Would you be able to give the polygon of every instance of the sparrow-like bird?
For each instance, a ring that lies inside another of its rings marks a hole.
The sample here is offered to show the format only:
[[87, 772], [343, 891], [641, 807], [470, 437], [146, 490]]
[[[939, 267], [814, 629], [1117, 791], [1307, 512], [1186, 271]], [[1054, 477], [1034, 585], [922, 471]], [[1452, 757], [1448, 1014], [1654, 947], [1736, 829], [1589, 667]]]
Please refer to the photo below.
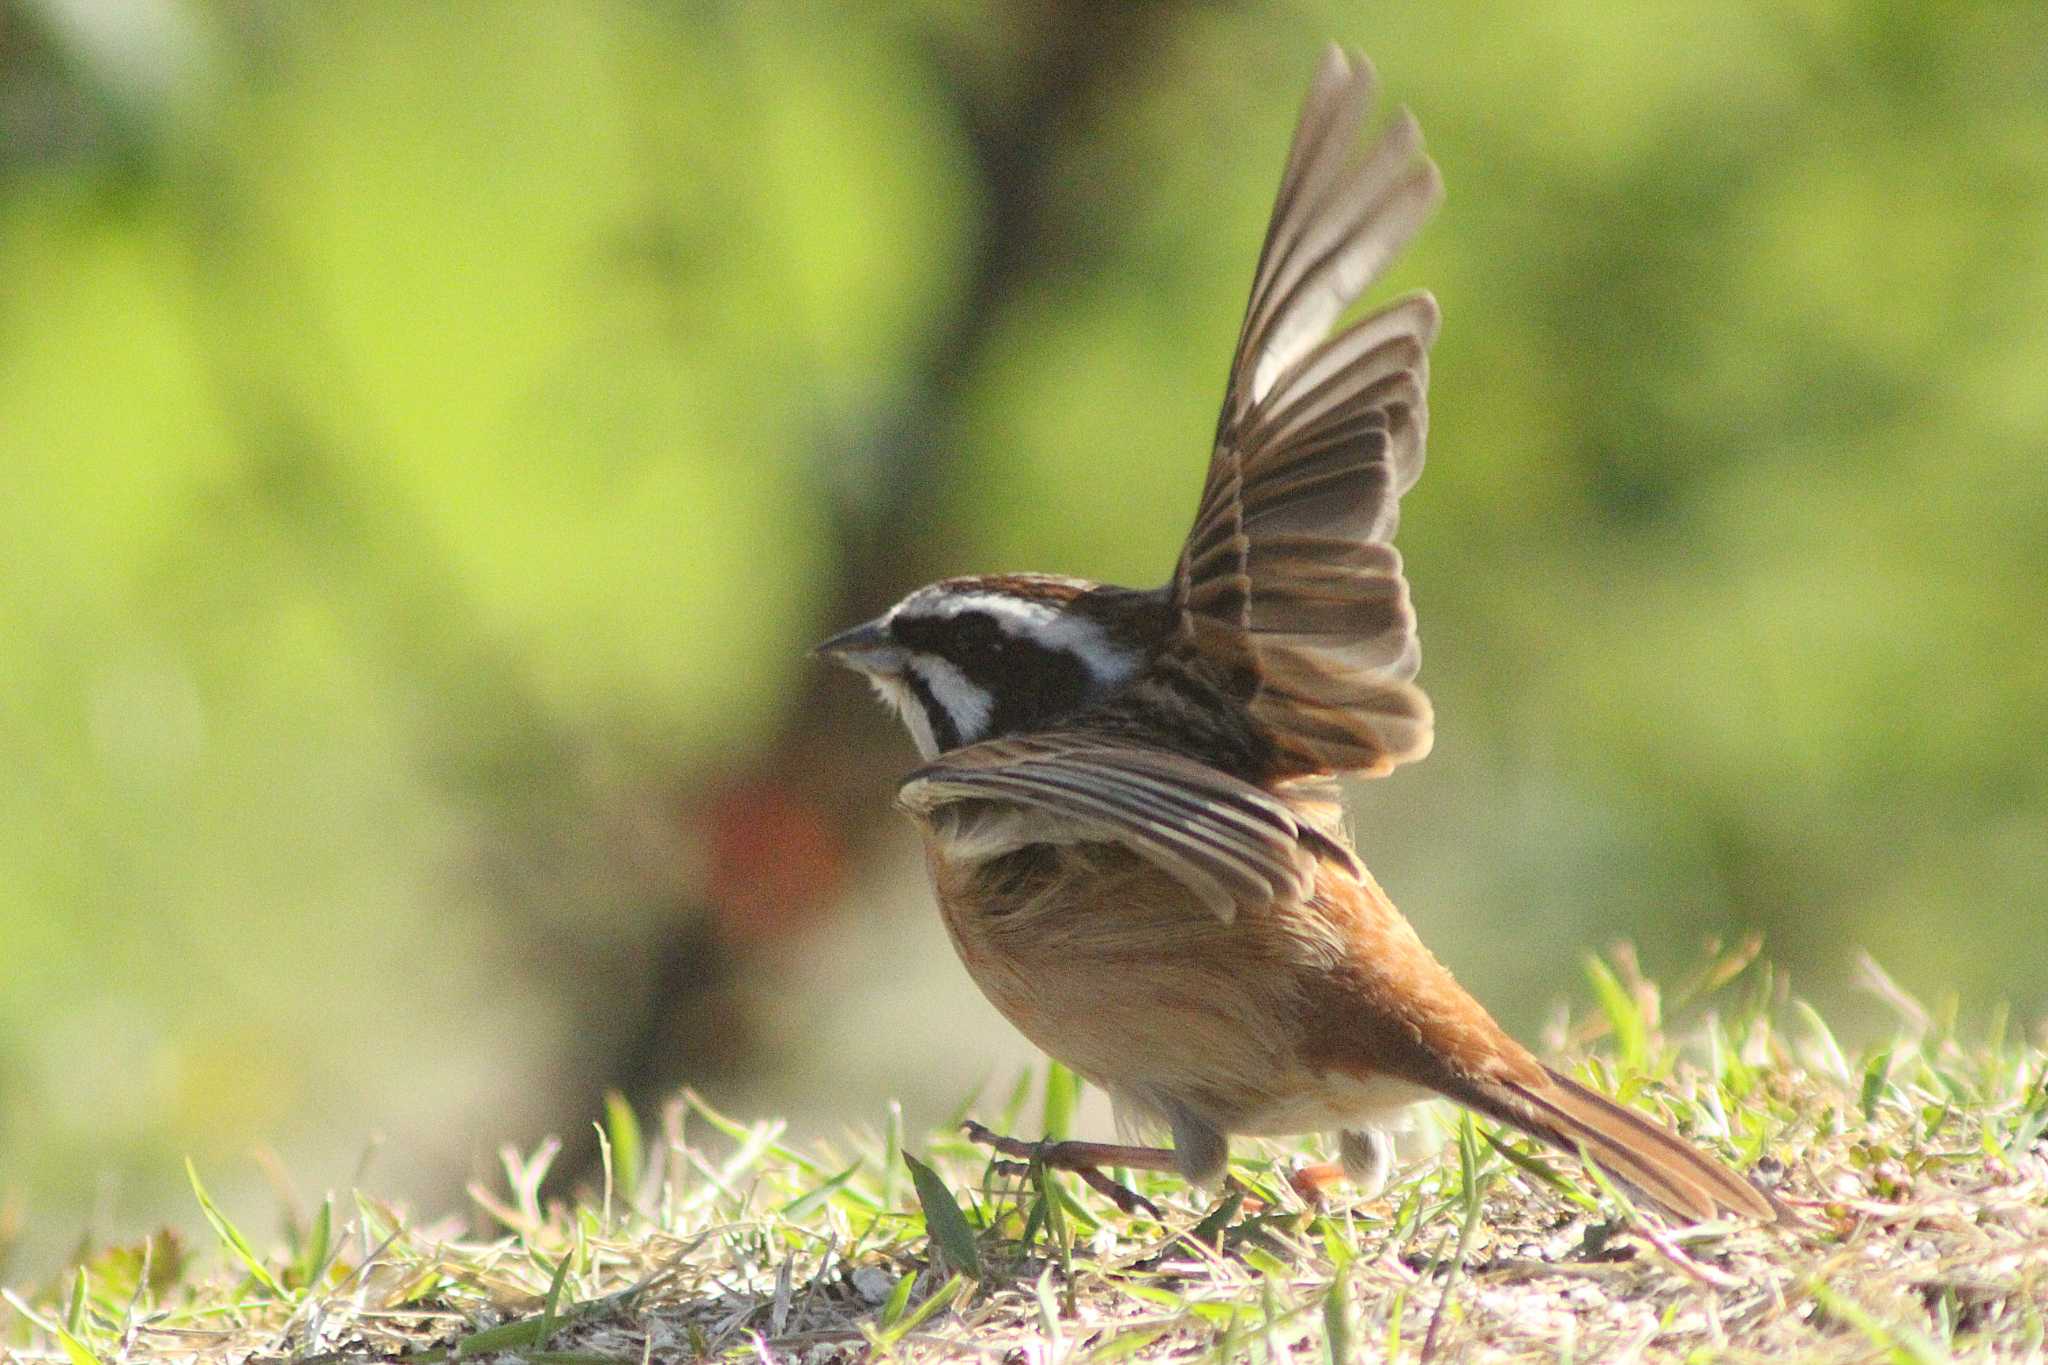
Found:
[[1505, 1032], [1428, 951], [1360, 861], [1343, 829], [1337, 775], [1381, 775], [1431, 748], [1432, 706], [1416, 682], [1420, 647], [1394, 535], [1399, 503], [1424, 464], [1428, 349], [1439, 325], [1434, 299], [1414, 293], [1333, 332], [1339, 319], [1436, 209], [1442, 185], [1411, 116], [1399, 111], [1361, 156], [1357, 144], [1376, 86], [1369, 64], [1332, 46], [1316, 73], [1291, 146], [1244, 318], [1198, 511], [1170, 582], [1149, 592], [1036, 573], [952, 578], [916, 590], [880, 617], [825, 641], [819, 653], [864, 674], [904, 720], [926, 763], [903, 783], [898, 801], [921, 825], [934, 890], [959, 957], [987, 997], [1035, 1044], [1108, 1093], [1123, 1120], [1170, 1130], [1172, 1150], [1067, 1143], [1067, 1161], [1175, 1170], [1201, 1184], [1222, 1178], [1230, 1136], [1336, 1132], [1345, 1171], [1368, 1184], [1384, 1179], [1391, 1150], [1383, 1129], [1405, 1106], [1438, 1094], [1595, 1162], [1673, 1215], [1774, 1217], [1774, 1202], [1749, 1181], [1676, 1135], [1544, 1065]]

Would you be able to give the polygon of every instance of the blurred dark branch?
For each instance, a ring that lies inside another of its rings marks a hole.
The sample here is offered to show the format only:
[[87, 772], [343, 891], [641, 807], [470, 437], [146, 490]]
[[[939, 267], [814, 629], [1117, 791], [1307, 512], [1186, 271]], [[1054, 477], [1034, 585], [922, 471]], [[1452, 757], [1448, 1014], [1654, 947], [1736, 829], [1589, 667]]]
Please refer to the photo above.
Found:
[[[987, 208], [957, 307], [938, 327], [905, 403], [869, 436], [884, 475], [879, 498], [842, 502], [839, 510], [840, 608], [830, 619], [852, 621], [878, 611], [926, 575], [932, 555], [917, 533], [933, 524], [935, 493], [945, 486], [959, 452], [951, 437], [966, 381], [980, 368], [999, 322], [1025, 285], [1049, 266], [1044, 247], [1047, 210], [1062, 197], [1049, 179], [1063, 152], [1084, 130], [1086, 119], [1156, 46], [1160, 21], [1172, 8], [1162, 3], [1103, 4], [1071, 3], [1037, 9], [1042, 24], [1000, 93], [976, 84], [972, 68], [928, 43], [926, 53], [936, 87], [944, 90], [971, 147]], [[791, 713], [800, 727], [813, 711], [808, 699]]]
[[[1042, 7], [1029, 46], [1014, 55], [999, 92], [977, 82], [975, 67], [932, 41], [925, 47], [934, 87], [943, 91], [967, 137], [987, 208], [957, 305], [935, 328], [919, 368], [904, 385], [904, 400], [850, 440], [869, 452], [880, 486], [835, 504], [835, 565], [817, 581], [834, 585], [837, 601], [820, 604], [819, 621], [845, 624], [873, 615], [929, 575], [936, 549], [926, 537], [959, 451], [953, 437], [967, 380], [983, 365], [998, 324], [1025, 285], [1047, 269], [1045, 222], [1060, 193], [1050, 174], [1088, 117], [1156, 46], [1160, 21], [1172, 8], [1162, 3], [1096, 5], [1079, 1]], [[868, 846], [862, 832], [893, 816], [890, 776], [908, 762], [901, 735], [882, 725], [864, 690], [821, 667], [809, 671], [760, 765], [768, 784], [802, 796], [836, 822], [848, 847]], [[679, 916], [658, 960], [634, 1043], [615, 1058], [615, 1083], [645, 1109], [681, 1078], [676, 1062], [686, 1053], [702, 1055], [701, 1040], [684, 1045], [677, 1028], [690, 1018], [724, 1030], [740, 1026], [737, 1019], [705, 1021], [702, 1008], [708, 957], [721, 949]], [[850, 434], [832, 430], [819, 438], [843, 450]]]
[[[819, 620], [833, 626], [871, 617], [929, 576], [938, 552], [925, 533], [938, 523], [938, 500], [955, 473], [960, 400], [970, 377], [982, 367], [998, 325], [1026, 284], [1047, 269], [1044, 228], [1050, 205], [1060, 197], [1049, 173], [1107, 92], [1126, 81], [1159, 39], [1154, 31], [1171, 6], [1152, 2], [1104, 6], [1072, 3], [1041, 8], [1036, 40], [997, 94], [976, 83], [971, 66], [930, 44], [926, 48], [935, 87], [943, 89], [969, 139], [987, 210], [956, 308], [936, 326], [920, 369], [905, 386], [903, 402], [853, 439], [871, 451], [880, 486], [872, 497], [841, 497], [835, 507], [835, 567], [820, 580], [835, 585], [837, 602], [821, 605]], [[799, 757], [815, 782], [817, 753], [843, 754], [858, 793], [876, 796], [873, 770], [843, 738], [847, 730], [881, 733], [863, 692], [821, 668], [810, 671], [770, 752]], [[853, 809], [886, 814], [887, 801], [852, 802]]]

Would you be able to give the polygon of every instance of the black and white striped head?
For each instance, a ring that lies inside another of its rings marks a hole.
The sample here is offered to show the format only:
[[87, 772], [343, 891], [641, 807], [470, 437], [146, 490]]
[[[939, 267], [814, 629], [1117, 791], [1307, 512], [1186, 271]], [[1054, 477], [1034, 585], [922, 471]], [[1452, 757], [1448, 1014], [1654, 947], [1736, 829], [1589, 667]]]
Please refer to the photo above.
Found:
[[1041, 729], [1118, 690], [1150, 662], [1166, 636], [1166, 612], [1162, 596], [1053, 576], [1020, 574], [947, 579], [919, 589], [877, 618], [831, 638], [816, 648], [819, 655], [863, 674], [901, 717], [924, 758], [982, 740]]

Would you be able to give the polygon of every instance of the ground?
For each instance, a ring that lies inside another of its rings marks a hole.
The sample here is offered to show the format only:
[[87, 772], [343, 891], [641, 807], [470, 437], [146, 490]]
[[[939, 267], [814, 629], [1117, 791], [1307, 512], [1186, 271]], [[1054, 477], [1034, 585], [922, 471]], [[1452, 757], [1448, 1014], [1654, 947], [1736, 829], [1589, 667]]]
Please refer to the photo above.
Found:
[[[835, 1150], [785, 1147], [777, 1123], [739, 1124], [685, 1095], [647, 1132], [622, 1104], [609, 1111], [605, 1187], [572, 1196], [546, 1183], [552, 1150], [506, 1157], [502, 1188], [476, 1188], [468, 1215], [424, 1222], [363, 1193], [296, 1221], [286, 1247], [257, 1249], [193, 1181], [219, 1253], [166, 1239], [89, 1250], [57, 1282], [0, 1300], [0, 1356], [27, 1361], [438, 1361], [623, 1362], [701, 1358], [812, 1363], [861, 1359], [1050, 1361], [1302, 1359], [1910, 1361], [2041, 1358], [2048, 1331], [2048, 1053], [1999, 1024], [1959, 1039], [1951, 1011], [1930, 1014], [1869, 966], [1867, 983], [1895, 1006], [1897, 1033], [1852, 1058], [1820, 1019], [1739, 953], [1716, 959], [1666, 1005], [1624, 954], [1591, 968], [1600, 1011], [1555, 1040], [1582, 1078], [1672, 1122], [1772, 1185], [1797, 1213], [1793, 1226], [1661, 1225], [1578, 1164], [1447, 1109], [1408, 1142], [1393, 1181], [1378, 1199], [1306, 1207], [1283, 1178], [1305, 1151], [1263, 1145], [1235, 1162], [1237, 1188], [1219, 1201], [1164, 1177], [1136, 1177], [1162, 1216], [1128, 1215], [1069, 1176], [999, 1165], [952, 1129], [908, 1145], [899, 1124]], [[1009, 1128], [1065, 1125], [1075, 1082], [1056, 1068], [984, 1116]]]

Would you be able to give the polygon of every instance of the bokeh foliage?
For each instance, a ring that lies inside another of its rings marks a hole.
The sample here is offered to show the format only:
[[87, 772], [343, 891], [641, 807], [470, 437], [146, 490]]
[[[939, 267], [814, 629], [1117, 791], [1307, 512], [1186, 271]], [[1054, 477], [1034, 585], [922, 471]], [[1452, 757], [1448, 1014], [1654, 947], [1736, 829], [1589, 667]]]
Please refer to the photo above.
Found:
[[[999, 112], [1057, 6], [277, 5], [20, 1], [0, 9], [0, 551], [0, 1176], [47, 1218], [86, 1208], [100, 1171], [128, 1172], [128, 1214], [176, 1188], [175, 1151], [219, 1156], [269, 1142], [325, 1173], [386, 1127], [421, 1180], [443, 1178], [471, 1146], [547, 1119], [583, 1045], [606, 1045], [591, 964], [633, 958], [697, 873], [674, 796], [746, 766], [789, 727], [813, 640], [843, 604], [910, 584], [842, 584], [848, 537], [899, 536], [922, 572], [1030, 566], [1149, 583], [1173, 560], [1295, 100], [1322, 40], [1360, 44], [1422, 122], [1451, 188], [1446, 210], [1390, 282], [1434, 288], [1448, 320], [1435, 354], [1432, 464], [1403, 517], [1441, 735], [1429, 764], [1357, 794], [1362, 846], [1435, 943], [1520, 1025], [1557, 993], [1584, 946], [1626, 932], [1669, 960], [1705, 934], [1764, 929], [1771, 953], [1822, 992], [1867, 945], [1911, 988], [2044, 1009], [2039, 946], [2048, 900], [2048, 13], [2037, 4], [1270, 5], [1155, 7], [1072, 116], [1042, 130], [1046, 192], [1029, 262], [982, 317], [965, 278], [999, 202], [956, 92]], [[879, 479], [928, 481], [914, 525], [874, 527]], [[927, 449], [891, 446], [902, 412], [936, 406]], [[868, 895], [906, 917], [926, 910], [908, 878]], [[954, 373], [934, 351], [975, 336]], [[824, 1097], [865, 1115], [876, 1095]]]

